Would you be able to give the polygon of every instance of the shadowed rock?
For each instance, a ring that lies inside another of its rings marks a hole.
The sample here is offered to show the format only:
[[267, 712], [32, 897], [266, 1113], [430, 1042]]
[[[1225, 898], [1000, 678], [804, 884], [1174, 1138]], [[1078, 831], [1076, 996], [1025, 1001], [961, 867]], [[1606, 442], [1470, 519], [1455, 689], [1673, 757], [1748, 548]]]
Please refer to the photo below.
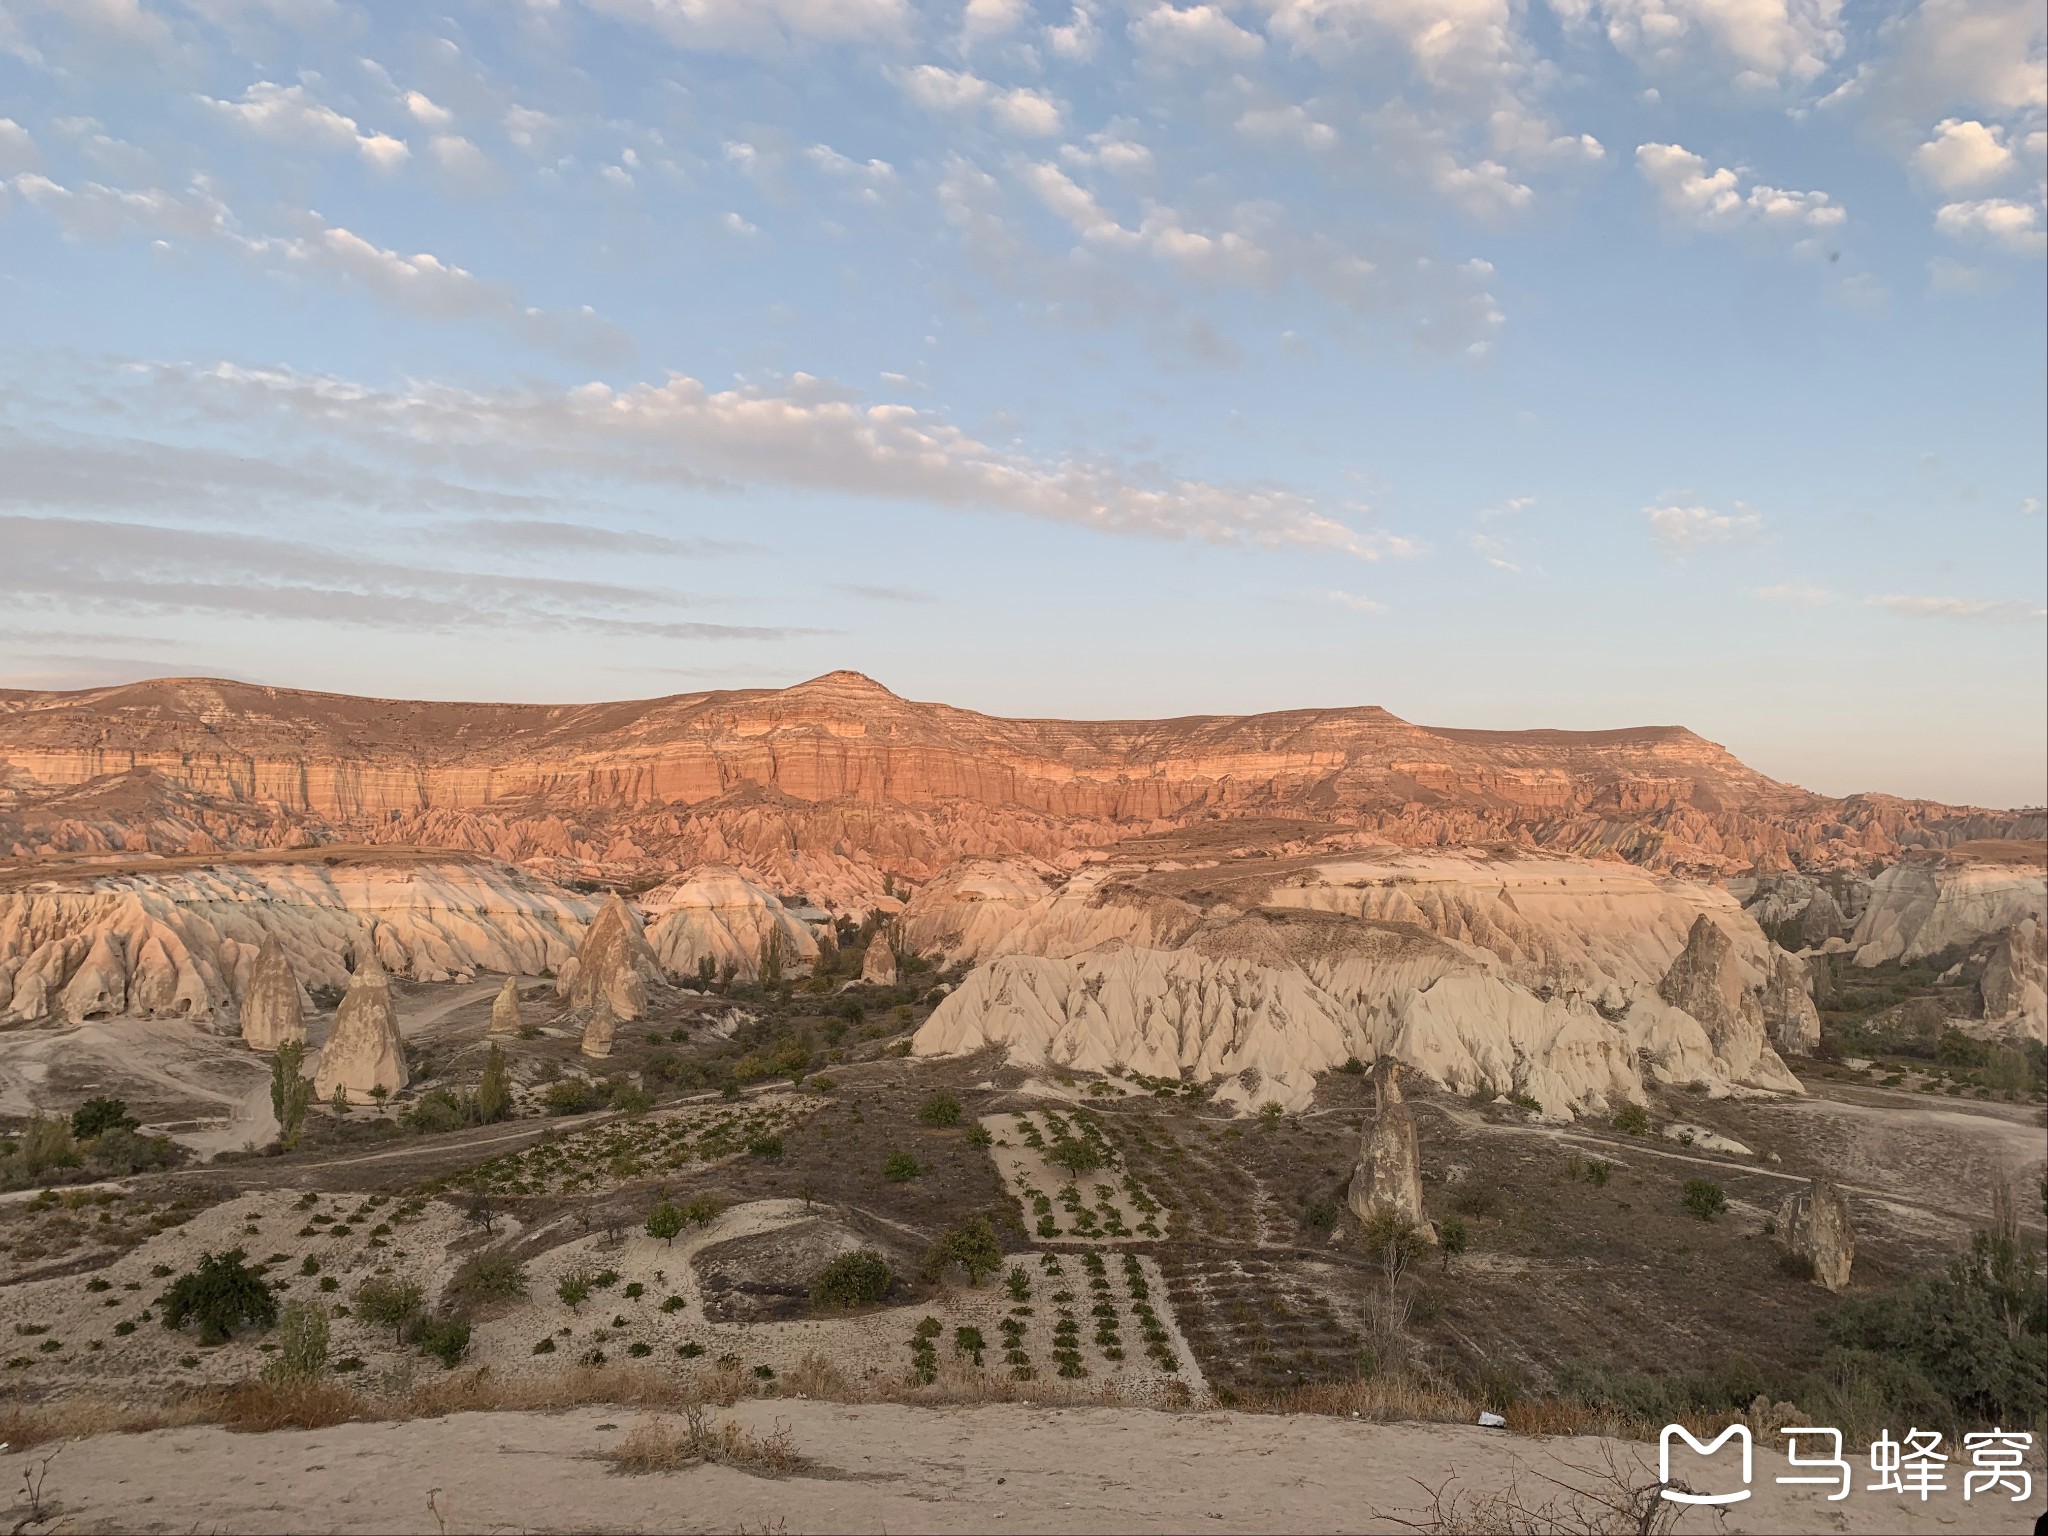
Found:
[[599, 1058], [608, 1057], [612, 1051], [616, 1035], [616, 1021], [609, 1003], [600, 997], [586, 1013], [580, 1049], [584, 1055]]
[[589, 1017], [600, 1000], [607, 1005], [613, 1019], [638, 1019], [647, 1009], [647, 979], [659, 976], [659, 964], [648, 945], [633, 914], [618, 893], [610, 894], [586, 931], [572, 974], [564, 978], [564, 990], [572, 1014]]
[[1435, 1242], [1435, 1235], [1423, 1209], [1418, 1139], [1412, 1113], [1403, 1100], [1398, 1082], [1403, 1067], [1390, 1059], [1383, 1059], [1374, 1075], [1380, 1110], [1365, 1135], [1348, 1193], [1348, 1205], [1361, 1224], [1366, 1224], [1385, 1213], [1414, 1228], [1425, 1240]]
[[1812, 997], [1812, 979], [1806, 963], [1789, 954], [1781, 952], [1776, 957], [1772, 976], [1761, 1000], [1762, 1012], [1769, 1025], [1773, 1043], [1780, 1052], [1810, 1054], [1819, 1044], [1821, 1031], [1819, 1015]]
[[892, 942], [886, 931], [878, 931], [867, 947], [864, 955], [861, 979], [865, 983], [884, 986], [894, 986], [898, 978], [898, 966]]
[[1845, 1202], [1830, 1181], [1816, 1176], [1808, 1189], [1787, 1198], [1779, 1212], [1779, 1239], [1786, 1251], [1811, 1264], [1813, 1282], [1834, 1293], [1843, 1290], [1849, 1282], [1855, 1251], [1854, 1236]]
[[523, 1023], [516, 977], [508, 976], [493, 1003], [489, 1034], [517, 1034]]
[[374, 1087], [394, 1092], [408, 1085], [410, 1078], [386, 975], [373, 955], [364, 955], [337, 1010], [333, 1032], [323, 1050], [315, 1081], [315, 1094], [322, 1100], [330, 1099], [339, 1086], [353, 1102], [371, 1101]]
[[271, 1053], [288, 1041], [304, 1042], [306, 1032], [298, 982], [274, 934], [265, 936], [251, 971], [249, 982], [241, 1003], [240, 1020], [242, 1039], [252, 1050]]

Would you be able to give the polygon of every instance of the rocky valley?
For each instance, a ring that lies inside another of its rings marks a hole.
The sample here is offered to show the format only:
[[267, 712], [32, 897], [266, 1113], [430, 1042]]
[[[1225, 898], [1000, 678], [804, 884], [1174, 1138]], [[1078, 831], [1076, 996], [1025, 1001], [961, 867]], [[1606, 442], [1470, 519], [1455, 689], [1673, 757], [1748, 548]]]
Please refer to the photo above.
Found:
[[[677, 1464], [776, 1469], [749, 1416], [763, 1399], [1117, 1407], [1505, 1422], [1509, 1431], [1643, 1435], [1667, 1418], [1776, 1427], [1830, 1414], [1867, 1439], [1899, 1412], [1954, 1425], [2048, 1410], [2025, 1378], [2048, 1325], [2006, 1338], [2018, 1377], [1986, 1390], [1886, 1339], [1943, 1287], [2038, 1285], [2048, 1068], [2048, 853], [2041, 813], [1814, 794], [1769, 780], [1684, 729], [1501, 733], [1423, 729], [1371, 708], [1148, 722], [1007, 721], [904, 700], [852, 673], [793, 688], [576, 708], [412, 704], [173, 680], [79, 694], [0, 694], [0, 1183], [0, 1310], [17, 1447], [95, 1423], [171, 1434], [252, 1414], [277, 1427], [630, 1401], [653, 1413], [618, 1466], [723, 1403], [724, 1441], [682, 1441]], [[181, 1321], [229, 1270], [247, 1313]]]

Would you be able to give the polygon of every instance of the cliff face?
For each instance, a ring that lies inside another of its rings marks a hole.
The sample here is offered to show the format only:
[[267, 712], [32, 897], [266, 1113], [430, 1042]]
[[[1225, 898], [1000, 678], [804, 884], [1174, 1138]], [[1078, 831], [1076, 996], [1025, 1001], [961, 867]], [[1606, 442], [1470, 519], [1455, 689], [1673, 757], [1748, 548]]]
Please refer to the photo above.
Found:
[[1675, 726], [1598, 732], [1488, 732], [1422, 728], [1372, 707], [1154, 721], [1008, 720], [899, 698], [860, 674], [839, 672], [790, 689], [708, 693], [637, 702], [562, 707], [397, 702], [179, 679], [73, 693], [0, 692], [0, 848], [24, 857], [49, 852], [207, 852], [353, 841], [461, 848], [564, 875], [634, 878], [716, 861], [847, 906], [882, 905], [885, 872], [919, 882], [966, 856], [1005, 855], [1060, 861], [1083, 849], [1215, 818], [1293, 820], [1298, 839], [1340, 835], [1406, 846], [1506, 842], [1704, 873], [1881, 860], [1978, 836], [2040, 835], [2041, 818], [1866, 796], [1836, 801], [1764, 778], [1712, 743]]

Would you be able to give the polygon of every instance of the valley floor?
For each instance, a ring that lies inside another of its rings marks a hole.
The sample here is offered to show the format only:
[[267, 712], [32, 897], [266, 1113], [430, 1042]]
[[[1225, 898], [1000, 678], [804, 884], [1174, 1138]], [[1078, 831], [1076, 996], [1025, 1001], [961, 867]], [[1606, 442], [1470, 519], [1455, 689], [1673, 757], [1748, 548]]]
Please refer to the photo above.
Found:
[[[431, 1421], [352, 1423], [320, 1430], [241, 1434], [206, 1427], [99, 1436], [0, 1457], [0, 1474], [19, 1483], [26, 1468], [49, 1457], [42, 1521], [15, 1525], [15, 1531], [250, 1532], [917, 1531], [1390, 1531], [1427, 1526], [1428, 1483], [1490, 1494], [1516, 1480], [1532, 1505], [1558, 1497], [1553, 1480], [1598, 1487], [1610, 1456], [1654, 1479], [1654, 1448], [1593, 1439], [1536, 1440], [1462, 1426], [1352, 1423], [1328, 1418], [1006, 1405], [941, 1409], [781, 1400], [741, 1402], [730, 1413], [757, 1434], [786, 1427], [804, 1468], [778, 1478], [713, 1465], [637, 1476], [617, 1473], [607, 1456], [638, 1424], [637, 1409], [589, 1408], [560, 1413], [468, 1413]], [[1784, 1458], [1759, 1444], [1753, 1498], [1728, 1512], [1685, 1511], [1679, 1532], [2018, 1532], [2031, 1530], [2040, 1502], [1963, 1501], [1952, 1463], [1948, 1491], [1923, 1502], [1864, 1492], [1861, 1467], [1849, 1498], [1829, 1505], [1819, 1489], [1776, 1486]], [[31, 1512], [18, 1500], [10, 1521]]]

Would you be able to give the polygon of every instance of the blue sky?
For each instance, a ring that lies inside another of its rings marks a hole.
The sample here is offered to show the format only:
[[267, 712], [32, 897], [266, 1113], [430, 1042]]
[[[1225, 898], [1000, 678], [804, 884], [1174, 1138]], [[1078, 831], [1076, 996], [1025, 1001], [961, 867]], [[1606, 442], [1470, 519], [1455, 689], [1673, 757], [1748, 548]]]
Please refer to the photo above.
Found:
[[1972, 0], [1845, 6], [1838, 0], [1090, 0], [537, 0], [382, 6], [335, 0], [0, 0], [0, 685], [59, 688], [186, 672], [384, 695], [571, 700], [785, 683], [851, 665], [904, 693], [1009, 714], [1149, 716], [1375, 702], [1424, 724], [1508, 727], [1685, 723], [1783, 779], [1989, 804], [2041, 803], [2048, 762], [2044, 604], [2044, 33], [2038, 4]]

